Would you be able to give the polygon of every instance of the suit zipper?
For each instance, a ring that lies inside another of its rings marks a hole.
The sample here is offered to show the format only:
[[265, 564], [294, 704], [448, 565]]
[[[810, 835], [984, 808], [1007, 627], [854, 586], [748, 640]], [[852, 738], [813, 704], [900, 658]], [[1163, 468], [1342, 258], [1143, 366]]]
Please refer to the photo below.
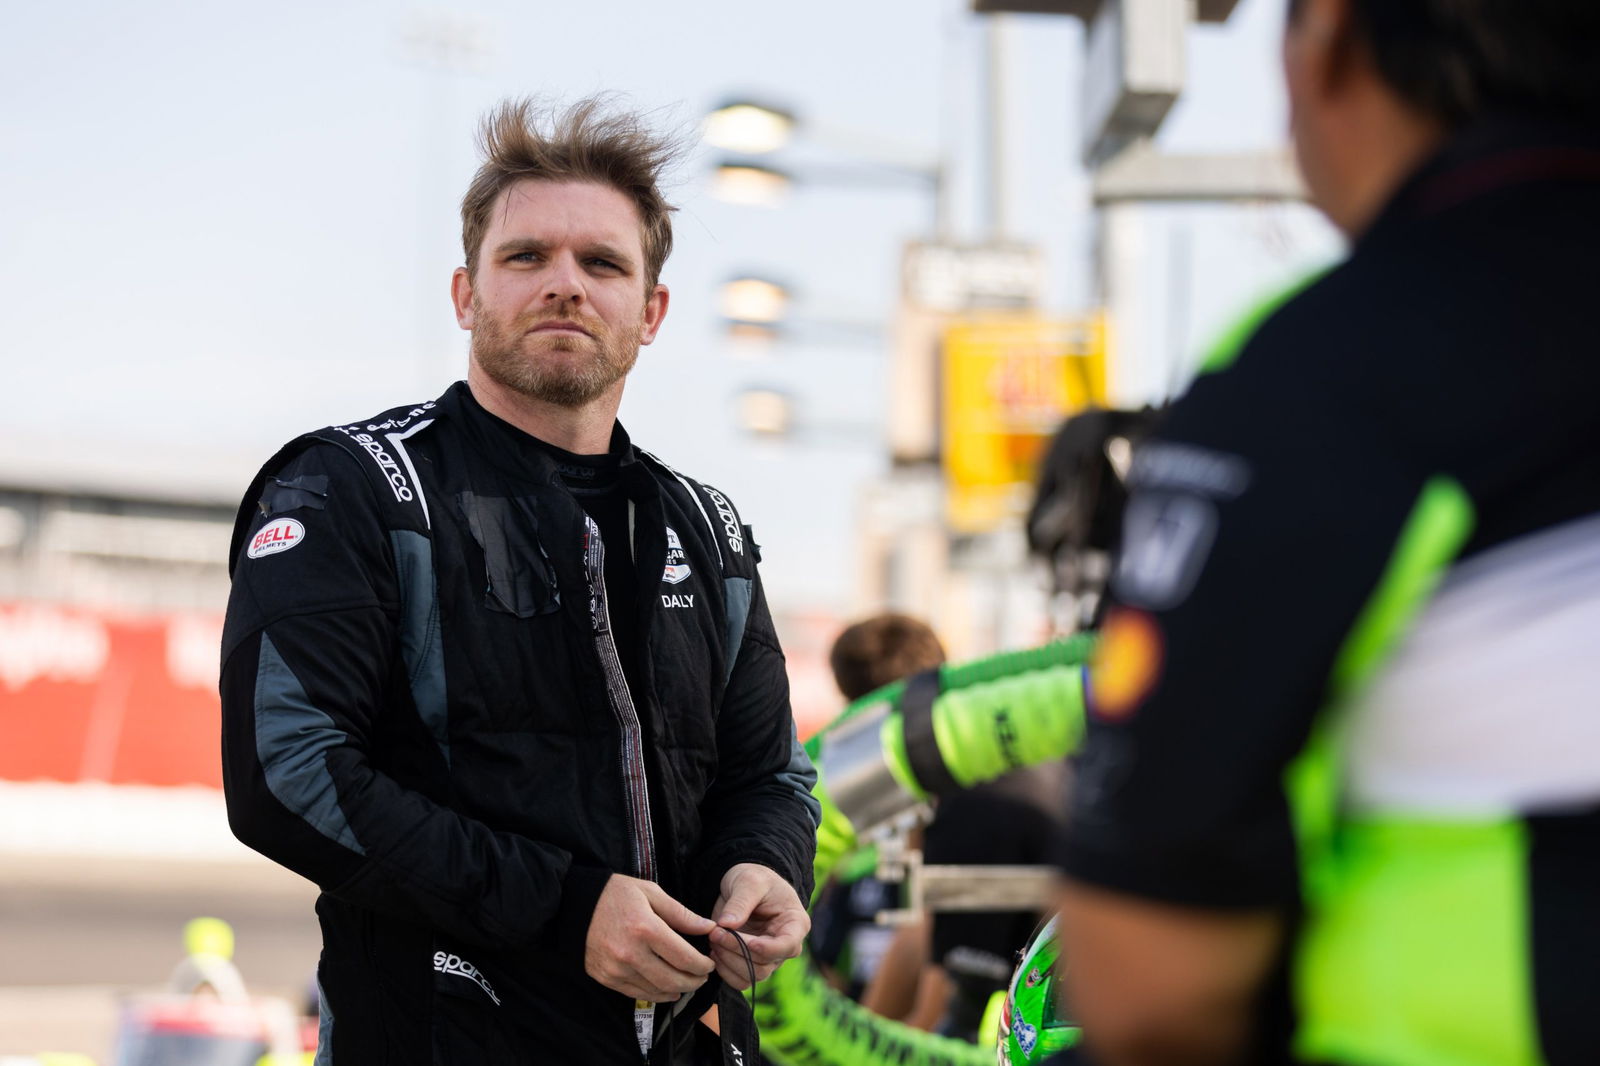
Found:
[[625, 802], [628, 812], [635, 876], [656, 882], [657, 872], [641, 726], [619, 657], [612, 631], [603, 569], [605, 550], [598, 527], [591, 517], [585, 515], [585, 563], [590, 595], [590, 612], [596, 650], [605, 676], [608, 701], [620, 727]]

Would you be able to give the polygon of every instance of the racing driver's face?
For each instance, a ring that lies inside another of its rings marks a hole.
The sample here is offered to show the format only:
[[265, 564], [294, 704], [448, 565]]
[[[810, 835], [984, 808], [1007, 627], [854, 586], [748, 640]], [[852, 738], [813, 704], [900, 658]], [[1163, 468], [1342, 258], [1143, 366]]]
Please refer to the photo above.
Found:
[[459, 325], [472, 331], [471, 359], [492, 381], [532, 399], [576, 409], [620, 389], [642, 345], [652, 342], [668, 307], [668, 290], [659, 284], [646, 293], [641, 221], [636, 205], [620, 191], [596, 182], [524, 180], [506, 189], [496, 202], [472, 272], [458, 267], [451, 285]]

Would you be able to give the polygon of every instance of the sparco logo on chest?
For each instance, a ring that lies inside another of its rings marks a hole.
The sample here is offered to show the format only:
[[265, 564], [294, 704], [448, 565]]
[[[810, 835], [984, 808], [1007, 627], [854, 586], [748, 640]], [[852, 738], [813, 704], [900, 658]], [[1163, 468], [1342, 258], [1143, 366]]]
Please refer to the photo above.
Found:
[[433, 968], [436, 972], [447, 975], [461, 977], [473, 982], [479, 986], [496, 1006], [501, 1006], [501, 1001], [486, 978], [473, 964], [454, 954], [440, 951], [433, 954]]
[[706, 491], [716, 507], [724, 528], [724, 532], [730, 547], [734, 552], [742, 554], [743, 534], [736, 514], [723, 495], [715, 489], [708, 487]]

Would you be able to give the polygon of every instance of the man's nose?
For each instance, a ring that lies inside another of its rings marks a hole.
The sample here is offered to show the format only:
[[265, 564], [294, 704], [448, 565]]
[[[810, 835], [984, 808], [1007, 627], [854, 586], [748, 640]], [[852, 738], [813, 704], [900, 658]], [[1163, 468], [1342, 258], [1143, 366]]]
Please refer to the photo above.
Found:
[[581, 302], [584, 297], [583, 277], [575, 256], [565, 253], [552, 256], [545, 280], [545, 298], [547, 302], [556, 301], [571, 301], [575, 303]]

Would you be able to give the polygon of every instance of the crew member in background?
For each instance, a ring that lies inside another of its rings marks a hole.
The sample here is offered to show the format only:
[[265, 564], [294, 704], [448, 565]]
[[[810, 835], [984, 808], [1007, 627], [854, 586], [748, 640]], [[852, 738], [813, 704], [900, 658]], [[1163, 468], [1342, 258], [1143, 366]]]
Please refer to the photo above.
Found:
[[[976, 1043], [989, 998], [1006, 987], [1017, 951], [1027, 942], [1040, 917], [1038, 910], [1007, 912], [933, 912], [895, 930], [889, 943], [878, 947], [861, 1003], [878, 1014], [930, 1031]], [[1052, 861], [1061, 829], [1065, 765], [1030, 767], [942, 798], [919, 841], [925, 863], [941, 865], [1043, 865]], [[946, 655], [931, 626], [905, 615], [885, 613], [852, 625], [838, 637], [829, 656], [840, 690], [852, 701], [892, 681], [937, 669]], [[882, 937], [887, 927], [870, 925], [873, 911], [860, 908], [853, 927], [858, 938]], [[875, 910], [899, 905], [896, 892], [880, 892]], [[873, 900], [857, 883], [850, 887], [852, 900]]]
[[[870, 868], [850, 871], [827, 884], [813, 909], [812, 954], [838, 989], [860, 1001], [891, 949], [896, 959], [890, 983], [880, 986], [866, 1006], [885, 1016], [904, 1021], [910, 1015], [927, 955], [927, 935], [921, 924], [897, 928], [875, 922], [875, 914], [900, 907], [900, 886], [878, 880]], [[847, 626], [836, 638], [829, 652], [830, 667], [839, 690], [849, 704], [888, 684], [945, 662], [945, 650], [931, 627], [919, 619], [901, 613], [884, 612]]]
[[1124, 530], [1091, 679], [1088, 732], [1073, 784], [1061, 934], [1070, 1002], [1090, 1059], [1101, 1066], [1163, 1066], [1289, 1062], [1364, 1066], [1564, 1066], [1600, 1060], [1600, 656], [1600, 431], [1594, 259], [1600, 236], [1600, 5], [1556, 0], [1298, 0], [1291, 4], [1283, 53], [1297, 150], [1312, 198], [1352, 240], [1350, 257], [1267, 319], [1231, 365], [1199, 380], [1134, 456]]

